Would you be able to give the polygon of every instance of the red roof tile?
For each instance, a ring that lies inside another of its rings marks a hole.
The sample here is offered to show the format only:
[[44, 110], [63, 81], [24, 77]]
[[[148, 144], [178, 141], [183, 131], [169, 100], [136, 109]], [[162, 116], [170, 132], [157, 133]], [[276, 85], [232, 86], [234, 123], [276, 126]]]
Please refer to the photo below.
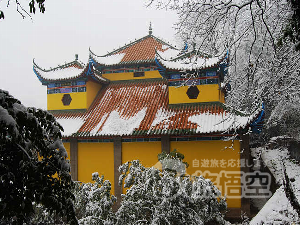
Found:
[[124, 54], [123, 58], [121, 60], [118, 64], [138, 63], [145, 62], [154, 62], [156, 53], [156, 50], [163, 51], [167, 49], [168, 48], [174, 48], [169, 44], [159, 39], [152, 35], [148, 35], [120, 48], [103, 56], [98, 56], [94, 54], [94, 53], [90, 51], [91, 55], [95, 60], [101, 64], [101, 58], [110, 57], [108, 56], [119, 54]]
[[87, 137], [92, 136], [112, 136], [116, 135], [125, 136], [139, 136], [169, 134], [177, 135], [190, 134], [219, 134], [248, 126], [251, 121], [255, 119], [256, 114], [249, 116], [242, 116], [233, 114], [226, 112], [225, 107], [222, 103], [217, 102], [213, 103], [192, 104], [186, 105], [180, 105], [171, 108], [168, 104], [168, 90], [166, 82], [162, 80], [150, 81], [140, 81], [114, 82], [109, 84], [101, 90], [88, 111], [83, 114], [53, 113], [58, 120], [70, 120], [70, 125], [72, 122], [72, 118], [81, 118], [82, 122], [79, 129], [74, 130], [75, 136]]

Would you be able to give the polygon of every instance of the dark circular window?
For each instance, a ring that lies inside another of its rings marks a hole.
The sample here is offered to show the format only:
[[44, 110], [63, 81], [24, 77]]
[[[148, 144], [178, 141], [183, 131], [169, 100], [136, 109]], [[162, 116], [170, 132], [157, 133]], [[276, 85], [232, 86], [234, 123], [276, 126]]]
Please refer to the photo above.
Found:
[[69, 95], [71, 94], [64, 94], [62, 100], [63, 105], [67, 106], [70, 105], [70, 104], [72, 100], [71, 96]]

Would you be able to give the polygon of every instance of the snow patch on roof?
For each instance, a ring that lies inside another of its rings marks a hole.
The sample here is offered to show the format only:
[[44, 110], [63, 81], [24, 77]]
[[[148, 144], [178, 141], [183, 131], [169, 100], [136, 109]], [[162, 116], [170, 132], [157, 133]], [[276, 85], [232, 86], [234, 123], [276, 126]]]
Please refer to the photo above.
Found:
[[175, 112], [171, 112], [162, 107], [163, 108], [158, 109], [154, 119], [151, 125], [151, 127], [155, 127], [154, 126], [161, 123], [165, 121], [168, 123], [169, 123], [169, 117], [174, 116], [175, 114]]
[[83, 124], [85, 122], [84, 119], [80, 118], [61, 118], [57, 119], [57, 122], [64, 128], [64, 132], [62, 132], [63, 136], [70, 136], [74, 133], [76, 133]]
[[81, 74], [84, 70], [84, 69], [85, 68], [81, 69], [74, 67], [72, 67], [60, 68], [48, 71], [46, 70], [42, 70], [37, 67], [34, 68], [39, 75], [45, 79], [51, 80], [62, 79], [69, 79], [77, 76]]
[[138, 112], [133, 116], [129, 118], [123, 118], [121, 117], [119, 112], [115, 110], [111, 112], [100, 132], [96, 134], [103, 135], [128, 135], [132, 134], [135, 129], [139, 127], [146, 114], [146, 109], [148, 108], [144, 108]]
[[122, 53], [118, 54], [110, 55], [102, 57], [98, 57], [96, 58], [98, 63], [106, 65], [114, 65], [120, 63], [125, 55], [125, 53]]
[[180, 55], [180, 51], [176, 49], [169, 48], [165, 48], [165, 46], [164, 44], [162, 49], [165, 51], [159, 51], [158, 49], [157, 53], [165, 60], [170, 60], [175, 58], [178, 57], [179, 53]]
[[193, 57], [192, 58], [188, 58], [180, 59], [175, 61], [171, 61], [161, 60], [160, 61], [165, 67], [170, 69], [185, 70], [192, 70], [196, 69], [201, 68], [211, 67], [217, 64], [220, 60], [218, 57], [211, 58]]
[[192, 70], [198, 68], [204, 68], [213, 66], [219, 62], [221, 58], [217, 57], [213, 57], [209, 58], [201, 57], [197, 55], [193, 55], [190, 57], [184, 57], [180, 59], [174, 60], [175, 59], [179, 57], [183, 54], [181, 51], [173, 49], [169, 49], [165, 51], [157, 51], [159, 57], [158, 57], [160, 61], [165, 67], [170, 69], [187, 70]]
[[99, 129], [103, 123], [106, 119], [108, 115], [107, 113], [103, 115], [100, 121], [95, 127], [92, 131], [91, 129], [90, 135], [96, 135]]
[[228, 130], [243, 128], [248, 125], [251, 120], [252, 117], [244, 117], [228, 113], [228, 112], [225, 113], [215, 114], [208, 112], [200, 114], [194, 115], [193, 115], [188, 118], [188, 121], [192, 122], [197, 124], [197, 128], [196, 132], [199, 133], [206, 133], [217, 132], [230, 131]]
[[162, 50], [164, 51], [170, 49], [170, 46], [166, 45], [162, 45]]

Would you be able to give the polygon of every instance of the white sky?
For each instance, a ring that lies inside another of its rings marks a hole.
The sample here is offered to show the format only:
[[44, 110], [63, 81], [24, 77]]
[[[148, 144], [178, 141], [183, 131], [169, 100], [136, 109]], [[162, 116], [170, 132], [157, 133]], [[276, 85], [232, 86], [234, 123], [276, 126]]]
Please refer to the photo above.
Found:
[[[85, 63], [88, 61], [88, 50], [89, 45], [95, 54], [102, 55], [132, 41], [147, 35], [150, 21], [152, 22], [153, 34], [154, 35], [175, 45], [175, 33], [174, 24], [177, 20], [177, 15], [173, 11], [158, 10], [153, 7], [149, 8], [145, 8], [145, 1], [139, 0], [47, 0], [45, 5], [46, 9], [44, 14], [37, 12], [33, 17], [33, 21], [28, 18], [23, 20], [16, 10], [16, 7], [12, 0], [10, 7], [6, 8], [7, 0], [0, 0], [0, 8], [5, 12], [5, 19], [0, 21], [0, 89], [6, 90], [15, 97], [19, 99], [26, 106], [31, 106], [46, 109], [46, 87], [42, 86], [32, 69], [32, 62], [33, 58], [43, 68], [55, 67], [60, 64], [74, 60], [75, 54], [79, 54], [79, 60]], [[21, 0], [25, 8], [29, 10], [28, 1]]]

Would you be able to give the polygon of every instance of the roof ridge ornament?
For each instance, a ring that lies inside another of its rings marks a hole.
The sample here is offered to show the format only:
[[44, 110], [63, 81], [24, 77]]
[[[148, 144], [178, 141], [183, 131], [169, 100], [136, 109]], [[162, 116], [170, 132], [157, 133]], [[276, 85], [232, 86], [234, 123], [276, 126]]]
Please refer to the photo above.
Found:
[[153, 32], [152, 27], [152, 23], [150, 21], [149, 30], [149, 35], [152, 35]]

